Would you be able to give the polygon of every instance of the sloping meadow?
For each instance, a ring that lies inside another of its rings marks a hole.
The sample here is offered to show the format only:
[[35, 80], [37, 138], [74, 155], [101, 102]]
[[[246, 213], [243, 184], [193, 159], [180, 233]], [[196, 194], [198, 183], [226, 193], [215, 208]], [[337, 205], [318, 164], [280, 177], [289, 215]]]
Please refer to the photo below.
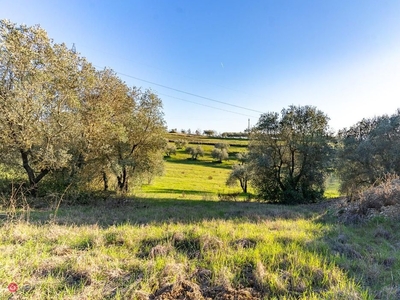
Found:
[[[31, 223], [21, 221], [3, 223], [0, 238], [0, 259], [2, 266], [0, 273], [1, 297], [6, 297], [10, 295], [6, 288], [10, 282], [18, 283], [19, 289], [14, 295], [15, 299], [324, 299], [369, 299], [368, 292], [339, 266], [335, 262], [334, 254], [326, 237], [336, 235], [333, 225], [320, 222], [321, 210], [306, 206], [297, 208], [274, 206], [256, 203], [244, 203], [249, 208], [239, 213], [233, 213], [237, 204], [213, 202], [214, 206], [207, 209], [218, 211], [214, 216], [211, 212], [210, 218], [190, 216], [165, 219], [148, 215], [146, 221], [138, 216], [146, 210], [155, 211], [161, 204], [149, 202], [148, 207], [128, 205], [113, 210], [124, 212], [127, 218], [124, 223], [111, 225], [111, 220], [119, 217], [115, 214], [101, 224], [79, 218], [78, 206], [66, 211], [60, 211], [60, 216], [45, 221], [43, 214], [32, 215]], [[107, 212], [99, 205], [97, 214]], [[94, 208], [84, 214], [96, 213]], [[188, 215], [196, 213], [186, 209]]]

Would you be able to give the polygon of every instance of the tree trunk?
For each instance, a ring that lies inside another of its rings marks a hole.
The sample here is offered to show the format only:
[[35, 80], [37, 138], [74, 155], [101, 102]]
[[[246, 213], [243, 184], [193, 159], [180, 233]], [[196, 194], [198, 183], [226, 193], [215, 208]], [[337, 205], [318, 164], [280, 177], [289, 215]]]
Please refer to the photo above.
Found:
[[108, 191], [108, 186], [109, 188], [108, 183], [108, 179], [107, 175], [105, 171], [103, 171], [102, 174], [104, 186], [104, 191]]
[[247, 180], [243, 179], [241, 179], [240, 182], [241, 187], [244, 193], [247, 193]]
[[23, 166], [27, 173], [29, 182], [29, 191], [32, 196], [36, 197], [38, 189], [37, 185], [40, 180], [46, 175], [48, 174], [50, 170], [48, 169], [42, 169], [39, 174], [40, 175], [36, 176], [34, 171], [29, 164], [28, 152], [26, 151], [20, 150]]
[[124, 166], [120, 175], [121, 176], [117, 176], [118, 186], [119, 191], [124, 193], [128, 192], [128, 175], [127, 171], [126, 166]]

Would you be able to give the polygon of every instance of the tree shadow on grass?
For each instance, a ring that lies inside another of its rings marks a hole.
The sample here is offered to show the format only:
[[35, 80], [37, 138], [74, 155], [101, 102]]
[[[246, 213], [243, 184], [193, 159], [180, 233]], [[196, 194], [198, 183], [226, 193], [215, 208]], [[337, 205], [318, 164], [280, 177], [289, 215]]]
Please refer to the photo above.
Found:
[[200, 166], [211, 167], [221, 169], [226, 169], [230, 170], [232, 169], [232, 165], [230, 165], [214, 161], [207, 160], [203, 160], [183, 159], [173, 159], [169, 158], [168, 161], [170, 163], [188, 165], [196, 165]]
[[149, 224], [180, 223], [187, 224], [200, 222], [210, 220], [229, 220], [241, 222], [249, 222], [253, 223], [262, 222], [269, 220], [284, 219], [290, 219], [295, 220], [303, 218], [315, 218], [316, 216], [324, 213], [324, 209], [316, 206], [308, 205], [288, 206], [255, 202], [237, 202], [202, 200], [194, 200], [189, 197], [180, 199], [162, 198], [149, 198], [133, 199], [129, 198], [100, 200], [91, 205], [87, 205], [61, 206], [55, 217], [52, 210], [45, 211], [33, 210], [30, 214], [30, 223], [45, 223], [51, 221], [59, 224], [70, 225], [98, 225], [102, 227], [106, 227], [114, 225], [131, 224], [144, 225]]
[[186, 195], [214, 195], [214, 193], [213, 192], [198, 190], [190, 190], [180, 189], [160, 188], [152, 188], [151, 191], [151, 193], [158, 194], [167, 194]]

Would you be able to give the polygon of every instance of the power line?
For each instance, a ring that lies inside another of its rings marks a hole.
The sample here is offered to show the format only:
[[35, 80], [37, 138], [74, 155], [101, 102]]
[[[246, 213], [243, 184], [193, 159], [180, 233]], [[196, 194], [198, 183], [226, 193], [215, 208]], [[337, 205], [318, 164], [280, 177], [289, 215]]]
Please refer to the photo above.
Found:
[[[143, 79], [130, 75], [115, 71], [115, 73], [134, 79], [151, 84], [164, 88], [178, 92], [199, 98], [218, 103], [246, 110], [259, 113], [264, 113], [264, 112], [247, 108], [242, 106], [236, 105], [221, 101], [206, 97], [192, 93], [188, 92], [178, 89], [167, 86]], [[97, 66], [95, 67], [99, 67], [101, 66]]]
[[110, 56], [116, 57], [121, 60], [124, 60], [132, 63], [139, 64], [140, 64], [149, 68], [155, 69], [163, 72], [175, 75], [192, 80], [201, 82], [218, 87], [229, 90], [241, 93], [248, 96], [255, 98], [261, 99], [261, 98], [250, 94], [247, 92], [218, 84], [203, 80], [190, 76], [171, 71], [164, 69], [151, 65], [145, 63], [139, 62], [129, 59], [125, 57], [118, 56], [106, 51], [98, 50], [96, 51], [108, 55], [112, 55]]
[[248, 115], [232, 111], [219, 108], [218, 108], [211, 106], [203, 104], [188, 100], [176, 97], [173, 96], [160, 93], [158, 93], [156, 94], [164, 96], [179, 100], [186, 102], [187, 102], [211, 108], [227, 112], [248, 117], [257, 118], [257, 117], [250, 115]]

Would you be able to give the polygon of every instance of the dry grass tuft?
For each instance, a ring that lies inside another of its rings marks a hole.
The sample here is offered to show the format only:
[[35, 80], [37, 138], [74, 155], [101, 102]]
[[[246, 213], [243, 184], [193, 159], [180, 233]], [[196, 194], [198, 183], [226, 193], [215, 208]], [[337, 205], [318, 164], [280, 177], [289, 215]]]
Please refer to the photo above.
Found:
[[251, 248], [255, 248], [257, 244], [257, 241], [253, 239], [243, 238], [241, 239], [239, 239], [232, 242], [232, 245], [239, 249], [240, 248], [245, 248], [243, 249]]
[[195, 272], [193, 276], [196, 280], [196, 282], [202, 286], [202, 289], [204, 289], [209, 286], [211, 285], [212, 273], [212, 271], [208, 269], [202, 268], [198, 268]]
[[213, 251], [222, 249], [223, 246], [223, 242], [216, 237], [208, 234], [203, 236], [202, 236], [200, 240], [202, 245], [201, 248], [203, 252], [206, 251]]
[[358, 223], [366, 219], [376, 216], [382, 216], [388, 218], [397, 219], [400, 215], [400, 180], [397, 175], [389, 174], [381, 179], [376, 186], [373, 186], [355, 196], [353, 200], [340, 210], [341, 218], [344, 222], [349, 224], [354, 223]]
[[149, 257], [153, 259], [157, 257], [167, 256], [170, 252], [172, 249], [172, 247], [163, 245], [156, 245], [155, 247], [151, 248], [149, 255]]

